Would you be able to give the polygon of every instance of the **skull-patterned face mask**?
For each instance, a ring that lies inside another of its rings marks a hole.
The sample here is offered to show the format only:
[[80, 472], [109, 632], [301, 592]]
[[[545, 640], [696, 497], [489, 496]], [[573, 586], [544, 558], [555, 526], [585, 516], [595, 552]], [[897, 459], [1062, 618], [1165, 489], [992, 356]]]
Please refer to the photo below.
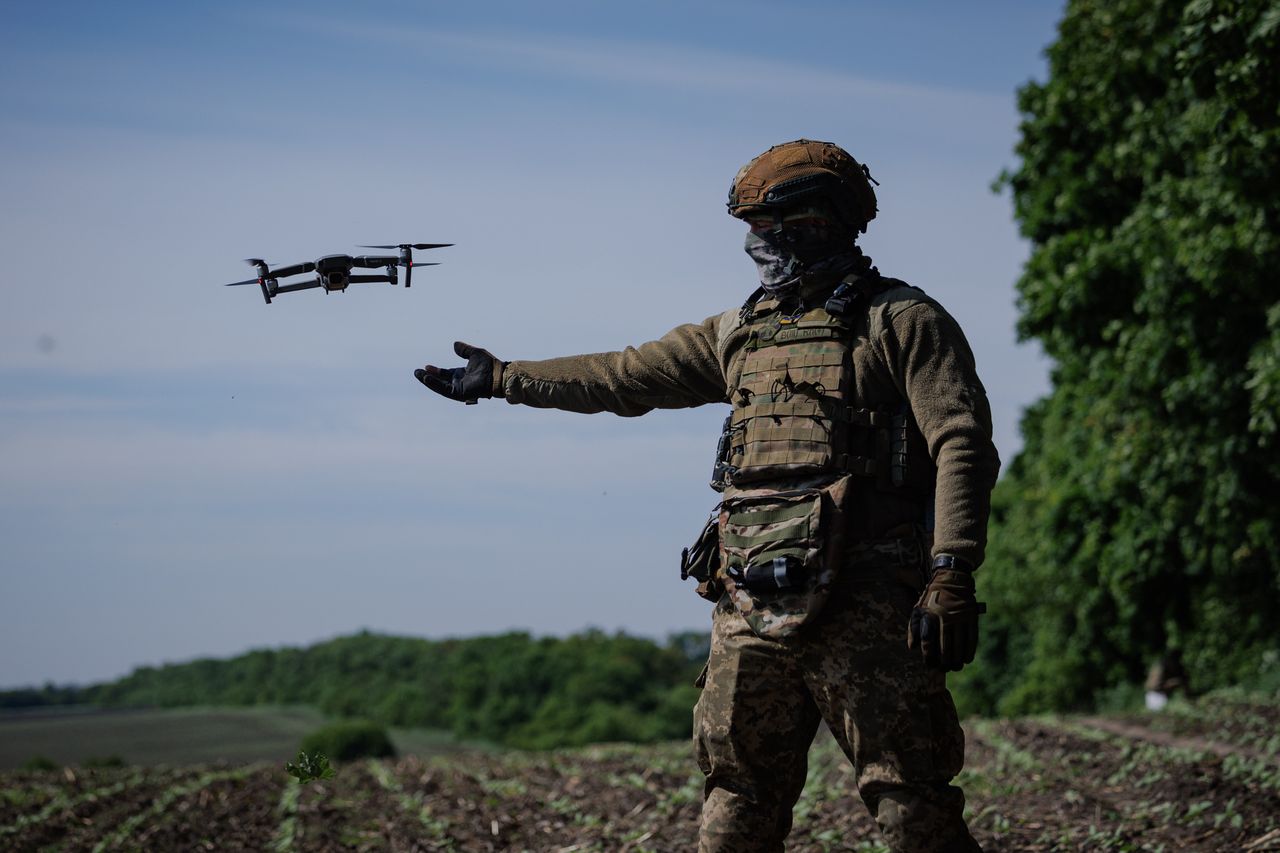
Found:
[[847, 254], [852, 248], [852, 237], [833, 224], [826, 211], [816, 206], [792, 209], [780, 218], [756, 218], [747, 220], [751, 229], [746, 236], [744, 249], [756, 263], [761, 284], [770, 295], [781, 296], [797, 288], [803, 274], [829, 268], [829, 260]]
[[760, 282], [767, 292], [777, 295], [792, 289], [797, 282], [804, 269], [804, 264], [790, 251], [770, 241], [755, 230], [747, 232], [744, 249], [756, 264]]

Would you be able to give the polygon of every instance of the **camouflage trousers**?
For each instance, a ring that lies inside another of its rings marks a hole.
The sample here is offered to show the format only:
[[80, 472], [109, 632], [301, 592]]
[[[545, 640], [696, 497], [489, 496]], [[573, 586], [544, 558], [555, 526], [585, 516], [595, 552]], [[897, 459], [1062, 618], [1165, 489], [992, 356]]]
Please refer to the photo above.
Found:
[[925, 669], [918, 653], [910, 653], [905, 644], [906, 625], [918, 591], [898, 581], [877, 578], [842, 580], [817, 620], [795, 637], [780, 642], [757, 637], [725, 596], [716, 607], [705, 685], [694, 712], [694, 739], [698, 762], [706, 778], [699, 853], [752, 853], [782, 850], [807, 773], [807, 752], [823, 719], [854, 766], [857, 789], [893, 852], [980, 851], [963, 820], [964, 797], [960, 789], [949, 784], [963, 764], [964, 737], [942, 672]]

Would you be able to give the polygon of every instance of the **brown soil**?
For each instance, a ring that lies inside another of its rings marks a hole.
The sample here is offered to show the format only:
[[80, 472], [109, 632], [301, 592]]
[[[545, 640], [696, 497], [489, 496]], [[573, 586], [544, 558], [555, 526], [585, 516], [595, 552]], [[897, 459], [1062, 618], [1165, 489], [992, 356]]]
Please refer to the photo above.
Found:
[[273, 769], [263, 768], [243, 778], [220, 780], [178, 799], [155, 821], [141, 828], [128, 842], [129, 849], [199, 851], [262, 851], [268, 849], [277, 823], [276, 808], [284, 782], [284, 776]]
[[[1167, 850], [1280, 850], [1280, 770], [1257, 743], [1271, 712], [1238, 707], [1224, 712], [1233, 723], [1195, 734], [1173, 734], [1161, 719], [1145, 726], [1141, 714], [1117, 719], [974, 721], [969, 727], [968, 763], [963, 777], [974, 834], [988, 851]], [[687, 743], [645, 747], [603, 747], [547, 754], [467, 754], [341, 766], [335, 778], [301, 788], [291, 850], [311, 851], [520, 851], [663, 853], [694, 849], [701, 796], [700, 780]], [[2, 778], [5, 789], [22, 793], [3, 799], [0, 849], [90, 849], [130, 817], [148, 809], [165, 790], [198, 779], [198, 769], [95, 771], [69, 778], [56, 774], [11, 774]], [[177, 799], [123, 843], [130, 850], [267, 850], [281, 832], [279, 805], [287, 780], [282, 767], [251, 768], [242, 778], [223, 779]], [[787, 849], [793, 853], [876, 850], [877, 830], [853, 789], [852, 771], [826, 735], [811, 753], [810, 775]], [[72, 803], [17, 831], [4, 831], [64, 796]], [[105, 797], [85, 795], [144, 772], [136, 784]]]
[[[65, 782], [66, 805], [56, 809], [42, 821], [28, 825], [18, 832], [0, 840], [18, 850], [36, 850], [55, 844], [66, 850], [90, 849], [122, 822], [148, 806], [160, 792], [171, 785], [193, 776], [192, 772], [155, 769], [147, 772], [144, 778], [131, 785], [137, 771], [130, 769], [88, 771], [72, 770], [59, 775]], [[121, 790], [111, 789], [121, 783]]]
[[63, 787], [60, 771], [42, 771], [14, 773], [4, 777], [5, 785], [0, 791], [0, 828], [7, 827], [21, 819], [24, 815], [37, 813], [48, 805]]
[[[396, 772], [405, 792], [423, 805], [431, 820], [448, 828], [443, 834], [457, 851], [535, 850], [679, 850], [693, 847], [699, 800], [687, 792], [690, 768], [656, 767], [639, 760], [641, 754], [624, 748], [616, 751], [601, 750], [579, 755], [553, 755], [531, 760], [526, 757], [515, 763], [503, 758], [477, 757], [457, 766], [428, 765], [412, 760], [401, 764]], [[441, 838], [434, 849], [450, 849]]]
[[1013, 789], [991, 803], [1007, 821], [985, 820], [981, 805], [974, 832], [987, 851], [1112, 849], [1233, 850], [1275, 828], [1280, 811], [1280, 791], [1257, 780], [1230, 778], [1219, 756], [1189, 762], [1146, 737], [1137, 744], [1122, 737], [1093, 739], [1051, 723], [1023, 721], [997, 725], [991, 733], [1035, 757], [1037, 766], [1022, 771], [1021, 778], [1010, 778]]

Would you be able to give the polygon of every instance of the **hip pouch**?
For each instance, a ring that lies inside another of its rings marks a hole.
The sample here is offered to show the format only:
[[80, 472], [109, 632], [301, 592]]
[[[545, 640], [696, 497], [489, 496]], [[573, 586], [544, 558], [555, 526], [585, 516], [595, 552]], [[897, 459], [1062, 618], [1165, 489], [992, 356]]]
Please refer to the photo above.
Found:
[[719, 515], [720, 561], [717, 576], [733, 603], [759, 637], [780, 640], [792, 636], [819, 614], [827, 599], [843, 552], [845, 499], [850, 478], [846, 476], [826, 485], [808, 488], [740, 490], [722, 502]]
[[691, 577], [697, 582], [697, 593], [703, 598], [716, 603], [725, 591], [719, 579], [720, 561], [718, 507], [711, 515], [700, 532], [692, 547], [683, 549], [681, 556], [681, 579], [686, 580]]

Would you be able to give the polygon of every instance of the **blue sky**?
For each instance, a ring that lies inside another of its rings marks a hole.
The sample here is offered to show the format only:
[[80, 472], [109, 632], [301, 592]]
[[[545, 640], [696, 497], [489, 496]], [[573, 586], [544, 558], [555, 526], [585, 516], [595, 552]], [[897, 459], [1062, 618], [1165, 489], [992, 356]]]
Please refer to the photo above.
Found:
[[[430, 396], [410, 376], [422, 362], [452, 363], [451, 341], [464, 338], [509, 359], [617, 349], [738, 304], [754, 283], [739, 224], [722, 207], [736, 168], [769, 145], [801, 136], [842, 143], [878, 177], [881, 213], [862, 242], [882, 270], [925, 288], [962, 321], [995, 409], [997, 443], [1007, 463], [1018, 447], [1018, 412], [1046, 390], [1046, 365], [1034, 347], [1015, 344], [1013, 284], [1027, 251], [991, 181], [1014, 157], [1017, 85], [1045, 74], [1042, 50], [1053, 37], [1060, 3], [423, 3], [49, 3], [13, 7], [0, 34], [0, 247], [7, 262], [0, 350], [0, 685], [110, 678], [140, 664], [301, 643], [363, 628], [436, 637], [523, 628], [554, 634], [595, 626], [652, 635], [707, 625], [706, 605], [678, 580], [676, 558], [716, 499], [706, 484], [721, 412], [717, 406], [630, 419], [537, 411], [496, 403], [464, 408]], [[254, 289], [218, 286], [249, 274], [238, 259], [257, 254], [279, 264], [399, 240], [454, 242], [409, 290], [379, 286], [328, 296], [312, 290], [265, 305]]]

